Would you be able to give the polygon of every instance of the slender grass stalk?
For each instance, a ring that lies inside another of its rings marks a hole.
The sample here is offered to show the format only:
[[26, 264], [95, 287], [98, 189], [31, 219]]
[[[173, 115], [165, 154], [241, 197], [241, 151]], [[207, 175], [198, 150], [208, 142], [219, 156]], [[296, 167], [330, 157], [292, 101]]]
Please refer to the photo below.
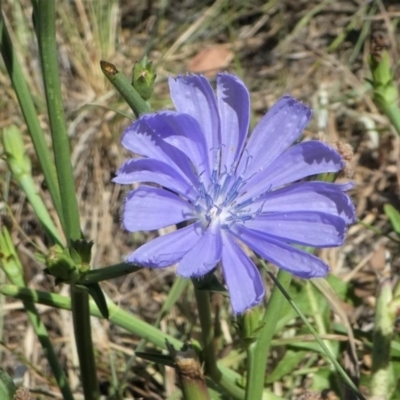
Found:
[[[312, 313], [315, 324], [317, 328], [317, 331], [320, 336], [328, 333], [323, 319], [323, 315], [321, 314], [319, 305], [315, 295], [314, 289], [310, 281], [306, 281], [305, 284], [306, 293], [309, 300]], [[331, 353], [334, 353], [334, 350], [332, 346], [330, 341], [324, 341]]]
[[[34, 3], [34, 17], [39, 46], [44, 85], [53, 143], [54, 158], [62, 203], [62, 209], [65, 233], [68, 241], [81, 239], [80, 223], [72, 167], [70, 160], [70, 151], [61, 93], [61, 87], [57, 57], [57, 51], [55, 33], [55, 23], [56, 19], [55, 8], [55, 0], [40, 0]], [[81, 378], [84, 394], [86, 400], [95, 400], [99, 398], [99, 394], [90, 325], [89, 298], [88, 294], [71, 285], [72, 310], [75, 335], [80, 365]]]
[[62, 246], [63, 242], [45, 205], [37, 190], [35, 183], [31, 174], [31, 164], [29, 159], [25, 152], [24, 146], [21, 133], [15, 125], [11, 125], [11, 126], [4, 128], [1, 139], [6, 157], [6, 161], [11, 172], [14, 178], [20, 185], [27, 197], [29, 202], [33, 208], [36, 215], [47, 233], [52, 240]]
[[[48, 334], [47, 330], [35, 305], [31, 300], [23, 299], [23, 303], [25, 311], [36, 335], [45, 353], [57, 383], [65, 400], [73, 400], [74, 398], [66, 376], [61, 366]], [[25, 283], [23, 275], [23, 268], [20, 262], [8, 231], [4, 226], [0, 233], [0, 240], [1, 266], [11, 283], [21, 287], [25, 287]]]
[[[246, 400], [258, 400], [262, 398], [265, 381], [265, 373], [269, 351], [271, 344], [272, 338], [275, 332], [276, 325], [279, 319], [283, 303], [284, 296], [278, 286], [274, 286], [263, 319], [263, 325], [255, 342], [250, 345], [247, 350], [248, 361], [247, 370], [246, 393]], [[289, 287], [292, 276], [285, 271], [280, 269], [278, 273], [277, 279], [286, 290]]]
[[54, 163], [46, 143], [44, 133], [41, 128], [30, 90], [26, 82], [19, 62], [10, 38], [5, 22], [3, 21], [2, 14], [0, 14], [0, 50], [8, 73], [19, 103], [33, 143], [35, 151], [42, 169], [48, 189], [52, 198], [53, 203], [57, 213], [63, 226], [63, 217], [61, 207], [61, 202], [59, 190], [55, 172]]
[[198, 308], [201, 330], [203, 350], [203, 354], [205, 365], [205, 372], [209, 377], [229, 394], [233, 399], [242, 399], [244, 395], [243, 391], [222, 373], [218, 367], [214, 343], [214, 333], [212, 317], [211, 313], [210, 296], [209, 292], [205, 290], [199, 290], [195, 288], [195, 295]]
[[386, 278], [380, 284], [380, 292], [377, 296], [375, 311], [375, 318], [373, 334], [372, 361], [372, 372], [370, 388], [371, 388], [371, 395], [375, 398], [390, 398], [390, 381], [393, 373], [392, 366], [390, 361], [391, 357], [391, 342], [393, 338], [396, 315], [391, 305], [393, 298], [391, 280]]

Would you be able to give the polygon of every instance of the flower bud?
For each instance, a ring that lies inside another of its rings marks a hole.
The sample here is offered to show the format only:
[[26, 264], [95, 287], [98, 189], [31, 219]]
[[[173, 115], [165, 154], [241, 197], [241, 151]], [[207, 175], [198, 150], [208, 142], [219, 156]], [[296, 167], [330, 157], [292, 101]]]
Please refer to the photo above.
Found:
[[262, 320], [263, 313], [262, 306], [256, 306], [246, 311], [242, 314], [237, 317], [238, 332], [246, 347], [252, 344], [257, 338], [258, 334], [260, 330], [263, 325]]
[[76, 282], [79, 278], [79, 272], [67, 249], [63, 249], [60, 245], [55, 245], [50, 248], [45, 260], [47, 268], [47, 272], [54, 276], [57, 284], [63, 282]]
[[152, 62], [147, 60], [147, 57], [144, 57], [141, 62], [136, 62], [133, 68], [132, 85], [144, 100], [149, 100], [154, 90], [154, 86], [156, 75], [153, 67]]

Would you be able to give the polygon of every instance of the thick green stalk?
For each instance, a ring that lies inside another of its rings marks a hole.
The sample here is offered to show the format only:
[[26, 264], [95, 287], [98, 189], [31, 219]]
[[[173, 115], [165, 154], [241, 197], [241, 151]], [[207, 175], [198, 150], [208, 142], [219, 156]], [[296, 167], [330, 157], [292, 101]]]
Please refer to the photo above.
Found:
[[[280, 289], [276, 286], [274, 286], [263, 318], [262, 327], [255, 342], [248, 347], [247, 354], [248, 358], [246, 392], [246, 400], [258, 400], [262, 399], [265, 381], [265, 373], [270, 346], [281, 311], [284, 301], [284, 297]], [[288, 288], [291, 281], [291, 275], [285, 271], [279, 270], [277, 278], [284, 288]]]
[[50, 152], [47, 146], [44, 133], [41, 128], [32, 97], [24, 76], [16, 54], [12, 45], [10, 37], [5, 23], [0, 14], [0, 26], [1, 30], [0, 37], [0, 50], [8, 73], [12, 84], [18, 99], [19, 104], [29, 131], [35, 150], [37, 156], [43, 172], [48, 189], [52, 198], [53, 204], [62, 223], [62, 215], [60, 195], [54, 167]]
[[214, 333], [209, 292], [204, 290], [199, 290], [195, 288], [195, 294], [199, 316], [201, 328], [203, 350], [203, 354], [205, 365], [205, 372], [209, 377], [229, 394], [233, 399], [242, 399], [244, 394], [242, 390], [223, 374], [221, 372], [217, 364], [217, 360], [214, 343]]
[[[68, 241], [81, 239], [80, 223], [72, 167], [70, 160], [70, 146], [68, 138], [61, 94], [61, 85], [57, 60], [57, 54], [55, 25], [56, 17], [54, 0], [39, 0], [34, 6], [34, 20], [36, 25], [40, 54], [42, 71], [52, 137], [55, 163], [61, 198], [65, 235]], [[71, 285], [72, 310], [75, 335], [80, 365], [81, 379], [86, 400], [97, 400], [99, 395], [91, 334], [88, 294]]]
[[37, 26], [37, 33], [40, 53], [42, 72], [52, 138], [55, 163], [62, 204], [62, 211], [65, 224], [65, 233], [68, 240], [75, 240], [80, 239], [81, 235], [77, 200], [76, 198], [72, 167], [70, 159], [70, 144], [68, 138], [65, 118], [62, 101], [60, 75], [57, 60], [57, 51], [55, 35], [55, 23], [56, 19], [55, 10], [55, 0], [40, 0], [34, 10], [34, 19]]

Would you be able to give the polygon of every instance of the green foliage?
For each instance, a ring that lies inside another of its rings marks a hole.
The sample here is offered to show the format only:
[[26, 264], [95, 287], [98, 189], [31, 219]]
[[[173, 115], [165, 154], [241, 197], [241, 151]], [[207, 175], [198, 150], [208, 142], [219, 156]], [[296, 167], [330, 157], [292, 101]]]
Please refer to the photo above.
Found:
[[393, 206], [389, 204], [385, 204], [384, 206], [384, 210], [386, 215], [389, 219], [391, 223], [393, 229], [396, 234], [400, 237], [400, 212], [393, 207]]
[[14, 400], [15, 398], [14, 396], [17, 389], [11, 377], [4, 371], [0, 369], [0, 398], [3, 400]]

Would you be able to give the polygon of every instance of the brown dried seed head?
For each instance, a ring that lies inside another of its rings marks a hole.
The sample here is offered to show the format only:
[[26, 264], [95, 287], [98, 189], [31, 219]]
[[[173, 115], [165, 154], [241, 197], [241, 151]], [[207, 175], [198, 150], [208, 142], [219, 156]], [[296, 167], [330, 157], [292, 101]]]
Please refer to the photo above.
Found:
[[352, 148], [350, 144], [344, 142], [338, 141], [334, 142], [334, 146], [339, 153], [341, 155], [345, 165], [343, 169], [338, 176], [343, 177], [351, 180], [354, 174], [354, 153]]
[[14, 400], [30, 400], [32, 399], [30, 393], [28, 389], [23, 387], [19, 387], [21, 388], [18, 388], [14, 396]]

